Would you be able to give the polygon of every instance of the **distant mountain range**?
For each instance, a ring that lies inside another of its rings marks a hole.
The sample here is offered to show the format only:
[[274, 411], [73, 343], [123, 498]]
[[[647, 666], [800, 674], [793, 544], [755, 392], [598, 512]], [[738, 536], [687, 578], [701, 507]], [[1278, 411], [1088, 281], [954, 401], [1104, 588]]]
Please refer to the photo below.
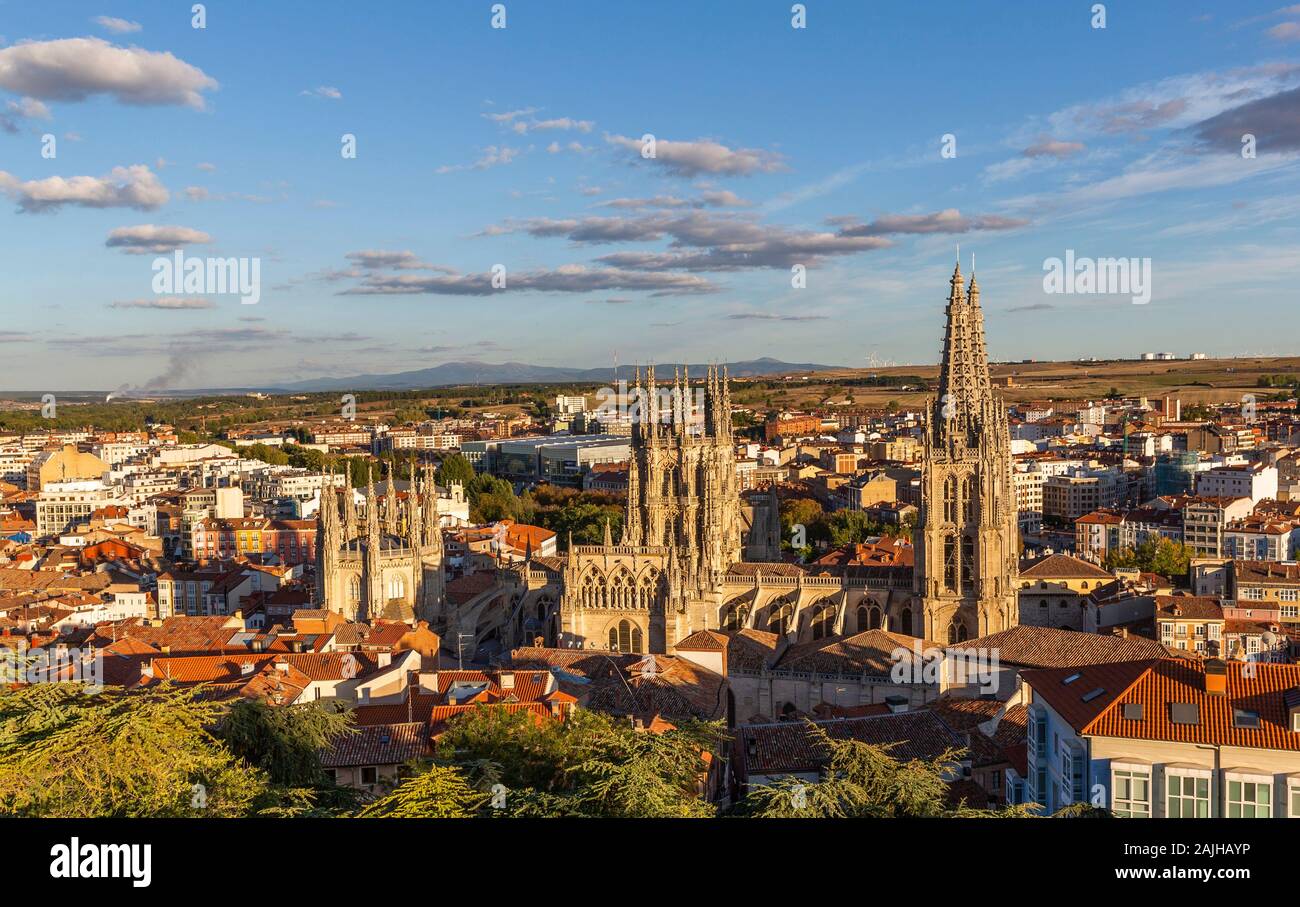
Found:
[[[611, 367], [585, 369], [541, 366], [515, 362], [497, 364], [474, 361], [457, 361], [424, 369], [388, 374], [371, 374], [340, 378], [321, 378], [276, 385], [277, 390], [296, 391], [403, 390], [454, 385], [534, 383], [567, 383], [610, 382], [614, 375]], [[749, 377], [833, 370], [840, 366], [785, 362], [769, 358], [724, 363], [732, 377]], [[675, 368], [687, 367], [694, 376], [704, 376], [708, 364], [655, 363], [657, 378], [671, 380]], [[619, 368], [619, 378], [631, 380], [634, 367], [625, 364]]]

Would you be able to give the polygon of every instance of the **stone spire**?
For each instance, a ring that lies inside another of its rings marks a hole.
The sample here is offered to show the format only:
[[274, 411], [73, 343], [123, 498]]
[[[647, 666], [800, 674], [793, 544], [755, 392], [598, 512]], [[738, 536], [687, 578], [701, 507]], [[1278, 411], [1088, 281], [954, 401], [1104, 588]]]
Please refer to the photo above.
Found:
[[317, 518], [317, 606], [328, 608], [334, 589], [339, 554], [340, 536], [338, 521], [337, 498], [333, 482], [334, 476], [332, 469], [326, 476], [326, 481], [321, 488]]
[[344, 501], [343, 536], [344, 540], [349, 543], [359, 535], [358, 518], [350, 470], [348, 470], [345, 486]]
[[380, 553], [381, 539], [377, 497], [372, 473], [368, 465], [367, 472], [367, 491], [366, 524], [367, 532], [365, 569], [369, 592], [368, 598], [369, 609], [363, 618], [371, 620], [382, 613], [383, 598], [382, 575], [380, 567]]
[[730, 440], [733, 436], [732, 415], [729, 380], [729, 371], [725, 363], [722, 367], [721, 382], [721, 411], [718, 417], [723, 430], [721, 435]]
[[394, 466], [390, 464], [387, 471], [384, 499], [384, 531], [389, 534], [397, 535], [399, 531], [398, 521], [398, 500], [394, 483]]
[[923, 627], [903, 626], [900, 631], [950, 643], [1006, 630], [1017, 623], [1016, 576], [1019, 555], [1015, 491], [1011, 468], [1010, 441], [1006, 408], [994, 391], [990, 380], [979, 289], [973, 276], [967, 289], [958, 263], [951, 278], [938, 395], [931, 403], [922, 461], [922, 499], [915, 540], [914, 590], [922, 599]]
[[424, 498], [422, 510], [424, 524], [423, 533], [423, 545], [432, 547], [436, 551], [441, 553], [442, 547], [442, 537], [437, 505], [437, 491], [435, 477], [430, 467], [426, 472], [424, 487]]
[[984, 347], [982, 312], [978, 305], [978, 289], [972, 281], [975, 299], [968, 300], [958, 262], [950, 281], [950, 293], [946, 310], [946, 323], [938, 392], [931, 415], [931, 433], [937, 444], [958, 440], [962, 434], [977, 430], [988, 414], [987, 403], [992, 393], [986, 352]]

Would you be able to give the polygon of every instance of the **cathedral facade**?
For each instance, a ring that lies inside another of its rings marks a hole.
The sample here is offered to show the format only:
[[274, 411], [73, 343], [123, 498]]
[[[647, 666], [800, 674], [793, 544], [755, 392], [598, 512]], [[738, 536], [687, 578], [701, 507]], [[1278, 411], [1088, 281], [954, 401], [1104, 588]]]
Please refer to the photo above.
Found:
[[1017, 524], [1006, 410], [990, 382], [977, 284], [965, 288], [959, 267], [951, 278], [938, 395], [929, 405], [922, 468], [922, 500], [912, 563], [819, 570], [781, 562], [779, 504], [774, 490], [741, 501], [736, 470], [728, 377], [724, 369], [709, 369], [701, 386], [682, 373], [668, 387], [657, 386], [653, 369], [636, 379], [627, 502], [621, 538], [615, 539], [607, 525], [603, 545], [569, 545], [565, 554], [502, 567], [492, 603], [441, 613], [439, 627], [506, 647], [537, 645], [643, 653], [671, 653], [678, 641], [700, 630], [761, 630], [792, 644], [880, 629], [944, 644], [1000, 631], [1016, 625]]
[[431, 619], [441, 612], [444, 595], [443, 548], [437, 505], [437, 490], [431, 474], [427, 473], [413, 481], [404, 503], [396, 492], [390, 473], [384, 494], [377, 494], [373, 481], [368, 482], [364, 511], [358, 512], [351, 487], [344, 490], [342, 510], [331, 484], [324, 488], [317, 518], [317, 601], [354, 622], [380, 619], [414, 621]]

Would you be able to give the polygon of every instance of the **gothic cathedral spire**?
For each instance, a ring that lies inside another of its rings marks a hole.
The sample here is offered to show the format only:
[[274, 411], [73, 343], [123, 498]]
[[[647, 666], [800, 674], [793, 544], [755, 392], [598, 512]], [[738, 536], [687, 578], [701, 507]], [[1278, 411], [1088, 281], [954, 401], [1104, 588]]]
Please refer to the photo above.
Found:
[[1015, 581], [1019, 552], [1015, 496], [1012, 482], [1009, 431], [1005, 406], [992, 389], [978, 289], [973, 277], [967, 291], [958, 263], [951, 278], [938, 391], [928, 410], [922, 470], [922, 504], [918, 523], [914, 588], [923, 601], [924, 627], [900, 629], [941, 642], [954, 642], [1011, 628], [1018, 621]]

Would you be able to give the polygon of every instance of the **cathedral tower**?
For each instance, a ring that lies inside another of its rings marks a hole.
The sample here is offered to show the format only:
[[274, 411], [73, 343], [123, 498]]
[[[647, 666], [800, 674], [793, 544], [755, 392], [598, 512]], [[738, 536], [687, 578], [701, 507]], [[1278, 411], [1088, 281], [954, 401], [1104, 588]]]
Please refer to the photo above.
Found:
[[994, 392], [989, 374], [979, 290], [973, 275], [967, 292], [958, 264], [951, 279], [938, 396], [930, 402], [924, 440], [922, 474], [922, 501], [916, 533], [915, 593], [922, 599], [923, 627], [900, 629], [940, 642], [954, 642], [1011, 628], [1018, 622], [1016, 582], [1019, 548], [1006, 407]]

